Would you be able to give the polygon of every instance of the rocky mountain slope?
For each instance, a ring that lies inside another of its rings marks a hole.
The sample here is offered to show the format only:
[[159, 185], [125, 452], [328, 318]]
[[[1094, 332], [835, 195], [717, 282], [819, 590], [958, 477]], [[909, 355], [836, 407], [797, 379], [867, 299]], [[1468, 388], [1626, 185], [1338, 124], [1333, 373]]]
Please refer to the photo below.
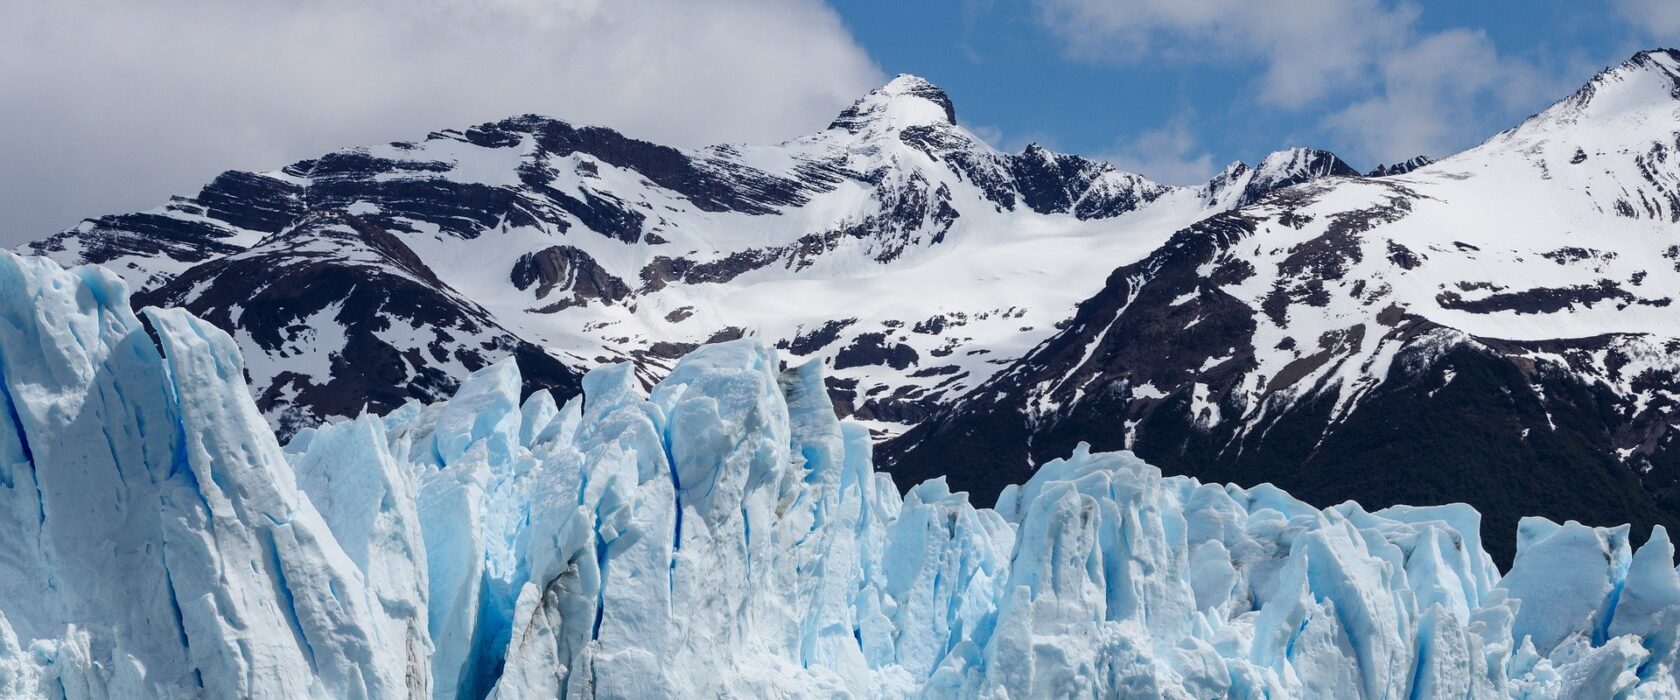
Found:
[[1524, 519], [1515, 566], [1502, 576], [1482, 548], [1476, 511], [1462, 505], [1368, 511], [1351, 502], [1321, 511], [1269, 485], [1248, 489], [1164, 475], [1132, 456], [1075, 450], [983, 510], [935, 479], [902, 494], [872, 467], [868, 430], [836, 419], [817, 363], [783, 371], [775, 350], [748, 339], [706, 346], [685, 357], [646, 395], [627, 364], [596, 369], [582, 379], [586, 399], [559, 406], [544, 392], [521, 402], [518, 366], [505, 360], [470, 375], [450, 400], [303, 430], [283, 449], [243, 385], [238, 343], [214, 326], [177, 309], [131, 311], [125, 285], [111, 272], [0, 253], [0, 524], [0, 695], [9, 698], [259, 698], [1034, 697], [1673, 698], [1680, 666], [1680, 575], [1665, 531], [1635, 549], [1626, 530]]
[[[1114, 270], [1102, 292], [1081, 303], [1069, 326], [960, 402], [883, 448], [888, 462], [905, 485], [940, 473], [953, 459], [969, 467], [949, 473], [953, 488], [969, 490], [983, 501], [1032, 474], [1029, 466], [1087, 440], [1099, 449], [1128, 449], [1172, 472], [1243, 483], [1271, 481], [1317, 504], [1352, 498], [1368, 505], [1468, 501], [1486, 514], [1490, 532], [1508, 532], [1526, 513], [1603, 523], [1680, 524], [1680, 239], [1680, 53], [1646, 52], [1596, 77], [1577, 93], [1468, 152], [1379, 178], [1332, 177], [1288, 189], [1183, 229], [1149, 257]], [[1502, 563], [1510, 558], [1514, 543], [1504, 536], [1488, 542]]]
[[347, 149], [266, 173], [225, 173], [197, 194], [149, 212], [96, 218], [29, 248], [65, 263], [99, 262], [119, 271], [146, 303], [180, 305], [220, 326], [240, 343], [259, 405], [283, 437], [318, 420], [445, 397], [466, 374], [512, 355], [532, 389], [571, 397], [584, 370], [628, 358], [649, 385], [680, 355], [704, 343], [754, 334], [797, 361], [821, 360], [838, 410], [869, 425], [902, 486], [944, 473], [983, 503], [1083, 439], [1103, 449], [1130, 449], [1168, 470], [1248, 484], [1273, 481], [1322, 506], [1352, 497], [1372, 505], [1470, 500], [1488, 516], [1489, 548], [1503, 565], [1515, 549], [1507, 534], [1525, 513], [1604, 524], [1680, 524], [1680, 448], [1676, 448], [1680, 274], [1680, 107], [1676, 53], [1654, 50], [1604, 72], [1572, 96], [1472, 150], [1434, 162], [1422, 157], [1361, 173], [1328, 152], [1296, 148], [1228, 168], [1201, 187], [1169, 187], [1090, 159], [1033, 148], [1001, 154], [958, 125], [950, 98], [927, 82], [905, 75], [862, 98], [820, 132], [779, 145], [671, 149], [599, 128], [528, 116], [376, 147]]
[[1018, 154], [999, 153], [958, 125], [948, 96], [923, 80], [905, 75], [866, 96], [816, 134], [779, 145], [675, 150], [602, 129], [531, 116], [432, 134], [419, 141], [340, 151], [267, 173], [226, 172], [196, 195], [148, 212], [97, 218], [29, 248], [65, 263], [101, 263], [119, 272], [151, 303], [179, 305], [215, 323], [239, 339], [261, 408], [284, 434], [327, 417], [394, 408], [405, 398], [436, 401], [469, 372], [511, 353], [534, 386], [575, 394], [577, 370], [632, 358], [650, 382], [678, 355], [702, 343], [752, 332], [799, 358], [822, 358], [831, 365], [830, 387], [843, 410], [892, 435], [985, 380], [1049, 335], [1115, 266], [1141, 258], [1174, 231], [1211, 213], [1248, 204], [1275, 188], [1354, 171], [1331, 154], [1303, 149], [1274, 153], [1253, 169], [1237, 163], [1202, 188], [1169, 187], [1092, 160], [1031, 147]]

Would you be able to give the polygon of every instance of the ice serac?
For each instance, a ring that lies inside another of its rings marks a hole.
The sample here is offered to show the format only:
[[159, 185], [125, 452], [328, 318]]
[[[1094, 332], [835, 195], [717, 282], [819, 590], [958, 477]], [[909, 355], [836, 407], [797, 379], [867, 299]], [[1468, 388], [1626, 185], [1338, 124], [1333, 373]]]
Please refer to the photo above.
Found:
[[[179, 408], [180, 442], [176, 448], [197, 489], [165, 493], [164, 512], [179, 513], [164, 527], [164, 554], [189, 645], [202, 674], [248, 669], [258, 680], [300, 695], [306, 691], [351, 696], [401, 694], [411, 688], [407, 651], [414, 645], [404, 624], [384, 624], [389, 612], [371, 595], [364, 570], [347, 556], [335, 534], [297, 485], [296, 475], [241, 382], [243, 368], [235, 343], [214, 327], [179, 310], [147, 309], [147, 316], [166, 353], [167, 392]], [[251, 681], [249, 675], [206, 681], [213, 693], [238, 695], [272, 691]], [[380, 631], [393, 631], [400, 636], [383, 639]]]
[[0, 254], [0, 374], [4, 375], [3, 516], [12, 534], [0, 548], [0, 601], [11, 633], [32, 652], [41, 688], [79, 688], [68, 695], [138, 697], [202, 693], [214, 696], [387, 697], [414, 693], [410, 667], [425, 664], [426, 654], [404, 655], [425, 641], [405, 637], [396, 613], [378, 604], [364, 573], [346, 554], [335, 534], [298, 488], [295, 474], [245, 389], [237, 347], [226, 335], [179, 311], [148, 310], [152, 338], [129, 308], [126, 286], [102, 268], [61, 269], [47, 260]]
[[0, 516], [13, 535], [0, 540], [0, 693], [10, 697], [1012, 697], [1675, 697], [1680, 581], [1666, 530], [1635, 549], [1626, 530], [1524, 520], [1514, 567], [1502, 578], [1482, 545], [1480, 515], [1466, 506], [1316, 509], [1267, 484], [1247, 489], [1166, 476], [1128, 453], [1093, 453], [1084, 445], [1003, 492], [995, 509], [981, 509], [937, 479], [900, 492], [870, 464], [870, 435], [860, 424], [836, 420], [818, 363], [785, 370], [776, 352], [750, 339], [704, 346], [686, 357], [648, 394], [627, 365], [604, 367], [583, 378], [584, 398], [559, 406], [543, 392], [521, 401], [517, 365], [503, 361], [470, 375], [452, 400], [306, 429], [281, 449], [249, 396], [233, 340], [183, 311], [129, 312], [124, 284], [105, 271], [0, 255]]

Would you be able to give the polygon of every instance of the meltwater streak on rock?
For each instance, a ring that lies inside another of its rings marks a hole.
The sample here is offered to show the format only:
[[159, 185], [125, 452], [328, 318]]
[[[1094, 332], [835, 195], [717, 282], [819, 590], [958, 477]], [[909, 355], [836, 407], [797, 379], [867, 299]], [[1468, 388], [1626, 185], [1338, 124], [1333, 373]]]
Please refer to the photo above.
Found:
[[544, 393], [521, 403], [511, 362], [475, 372], [452, 400], [305, 430], [282, 451], [249, 398], [232, 339], [182, 311], [148, 310], [149, 328], [128, 310], [124, 284], [97, 267], [64, 271], [46, 260], [0, 256], [0, 518], [14, 535], [0, 540], [0, 692], [19, 697], [657, 697], [661, 696], [934, 697], [1675, 697], [1680, 581], [1666, 531], [1633, 551], [1625, 530], [1525, 520], [1513, 569], [1501, 579], [1481, 545], [1478, 514], [1464, 506], [1315, 509], [1268, 485], [1247, 489], [1168, 477], [1126, 453], [1093, 454], [1082, 447], [1001, 494], [997, 509], [977, 509], [937, 479], [900, 494], [871, 464], [867, 431], [835, 419], [816, 365], [782, 371], [775, 351], [746, 340], [707, 346], [683, 359], [646, 399], [626, 367], [602, 368], [584, 378], [585, 399], [559, 407]]

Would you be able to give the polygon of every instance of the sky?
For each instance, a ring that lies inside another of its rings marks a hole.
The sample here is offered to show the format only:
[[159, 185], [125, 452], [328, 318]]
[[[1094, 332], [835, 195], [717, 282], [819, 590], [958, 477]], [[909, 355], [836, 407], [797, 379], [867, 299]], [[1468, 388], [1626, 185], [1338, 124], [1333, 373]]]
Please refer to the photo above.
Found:
[[1523, 119], [1641, 48], [1680, 45], [1680, 0], [1492, 0], [1441, 2], [1366, 0], [466, 0], [8, 0], [0, 3], [0, 247], [40, 238], [98, 214], [149, 209], [230, 169], [266, 170], [346, 146], [417, 138], [428, 132], [531, 112], [613, 127], [633, 136], [684, 147], [724, 142], [772, 143], [819, 130], [848, 103], [898, 73], [916, 73], [947, 89], [963, 124], [999, 148], [1015, 152], [1029, 143], [1106, 159], [1166, 183], [1198, 183], [1233, 160], [1255, 161], [1274, 149], [1300, 145], [1328, 148], [1361, 169], [1418, 155], [1447, 156]]
[[1362, 170], [1420, 155], [1439, 157], [1467, 148], [1569, 94], [1597, 72], [1643, 49], [1680, 44], [1680, 0], [1489, 0], [1409, 3], [1368, 0], [975, 0], [957, 3], [884, 3], [871, 0], [833, 0], [851, 32], [885, 72], [917, 72], [952, 93], [961, 120], [999, 147], [1013, 150], [1035, 141], [1053, 149], [1102, 157], [1159, 180], [1181, 185], [1202, 181], [1233, 160], [1253, 162], [1272, 150], [1293, 146], [1328, 148]]

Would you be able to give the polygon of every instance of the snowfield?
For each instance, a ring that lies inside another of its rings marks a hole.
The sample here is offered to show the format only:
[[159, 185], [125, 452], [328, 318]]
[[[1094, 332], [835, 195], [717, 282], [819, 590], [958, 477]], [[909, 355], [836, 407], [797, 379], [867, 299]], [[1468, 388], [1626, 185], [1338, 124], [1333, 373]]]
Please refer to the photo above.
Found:
[[1525, 519], [1514, 566], [1502, 577], [1481, 545], [1479, 514], [1465, 506], [1315, 509], [1268, 485], [1246, 489], [1168, 477], [1126, 453], [1075, 452], [1004, 492], [996, 509], [979, 509], [935, 479], [902, 494], [871, 466], [868, 430], [836, 419], [817, 362], [784, 371], [775, 351], [749, 339], [705, 346], [688, 355], [647, 395], [627, 365], [603, 366], [584, 377], [584, 396], [559, 407], [541, 391], [521, 402], [519, 372], [510, 360], [473, 373], [451, 400], [307, 429], [282, 448], [248, 393], [236, 341], [182, 310], [130, 311], [126, 283], [108, 271], [0, 253], [0, 588], [0, 694], [9, 697], [885, 697], [1679, 697], [1680, 576], [1664, 529], [1635, 549], [1626, 531]]

